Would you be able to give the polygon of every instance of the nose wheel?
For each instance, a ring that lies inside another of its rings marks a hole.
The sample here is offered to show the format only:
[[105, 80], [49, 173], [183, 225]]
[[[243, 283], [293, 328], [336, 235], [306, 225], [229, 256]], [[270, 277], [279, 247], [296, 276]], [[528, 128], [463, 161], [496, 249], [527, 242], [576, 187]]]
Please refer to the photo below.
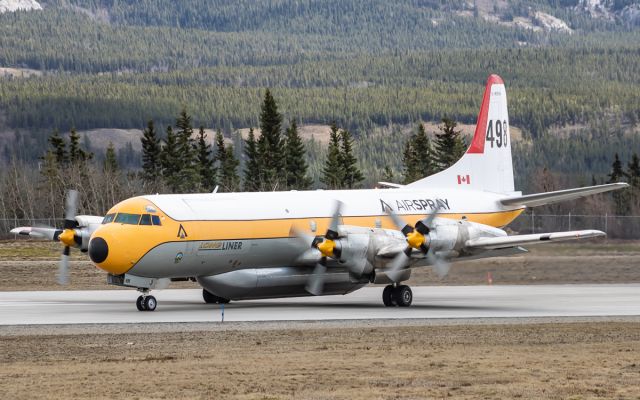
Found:
[[156, 309], [157, 305], [157, 301], [155, 297], [150, 295], [142, 295], [137, 298], [136, 302], [136, 306], [139, 311], [153, 311]]
[[413, 296], [411, 289], [408, 285], [401, 285], [397, 286], [389, 285], [384, 288], [382, 296], [383, 302], [386, 307], [392, 307], [396, 306], [401, 307], [408, 307], [411, 305]]

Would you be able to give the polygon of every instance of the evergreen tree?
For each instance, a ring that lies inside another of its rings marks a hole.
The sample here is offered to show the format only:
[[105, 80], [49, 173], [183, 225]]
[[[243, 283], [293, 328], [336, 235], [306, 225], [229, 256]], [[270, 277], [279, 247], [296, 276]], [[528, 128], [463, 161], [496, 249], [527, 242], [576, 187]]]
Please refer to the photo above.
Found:
[[[612, 194], [615, 206], [615, 212], [619, 215], [624, 215], [628, 213], [629, 209], [629, 197], [625, 191], [614, 191]], [[608, 175], [609, 179], [608, 183], [615, 183], [619, 181], [626, 176], [626, 175], [622, 167], [622, 163], [620, 159], [618, 153], [615, 153], [614, 160], [612, 164], [611, 173]]]
[[630, 162], [628, 162], [626, 175], [629, 179], [629, 183], [636, 188], [640, 188], [640, 159], [637, 153], [634, 153]]
[[615, 153], [614, 160], [612, 164], [611, 172], [608, 176], [609, 178], [608, 183], [615, 183], [620, 181], [620, 179], [624, 178], [626, 174], [623, 170], [622, 166], [622, 162], [620, 161], [618, 153]]
[[114, 143], [110, 142], [106, 150], [105, 154], [105, 158], [103, 163], [103, 167], [104, 171], [109, 173], [113, 173], [117, 172], [118, 166], [115, 149], [113, 144]]
[[[416, 180], [434, 174], [436, 171], [433, 161], [433, 154], [430, 141], [426, 133], [423, 123], [421, 121], [418, 125], [418, 131], [413, 138], [413, 148], [415, 153], [416, 173], [417, 175]], [[458, 149], [456, 150], [459, 154], [458, 158], [464, 154], [464, 144], [461, 139], [457, 146], [462, 146], [462, 152]]]
[[238, 190], [239, 184], [239, 179], [237, 172], [238, 160], [234, 157], [233, 146], [225, 146], [224, 138], [220, 129], [217, 130], [215, 139], [216, 151], [215, 160], [217, 164], [218, 178], [217, 176], [221, 191], [230, 192]]
[[161, 151], [161, 144], [156, 132], [153, 120], [149, 120], [141, 138], [142, 150], [142, 178], [144, 182], [156, 187], [162, 174]]
[[292, 121], [286, 132], [285, 148], [286, 160], [287, 188], [290, 189], [304, 190], [309, 188], [311, 184], [311, 180], [307, 175], [308, 166], [305, 157], [306, 153], [304, 145], [299, 135], [297, 125], [295, 121]]
[[216, 184], [216, 171], [214, 167], [214, 162], [211, 156], [212, 151], [210, 146], [206, 141], [206, 134], [203, 126], [200, 126], [197, 141], [197, 147], [198, 169], [201, 186], [208, 191], [213, 190]]
[[92, 158], [93, 154], [87, 152], [81, 148], [79, 141], [80, 138], [75, 128], [72, 128], [70, 132], [69, 155], [69, 161], [73, 164], [84, 162]]
[[364, 179], [364, 177], [359, 169], [357, 165], [357, 160], [353, 154], [353, 140], [349, 131], [347, 130], [342, 130], [340, 134], [341, 146], [339, 160], [343, 172], [342, 177], [341, 187], [351, 189], [358, 186]]
[[161, 152], [161, 161], [163, 177], [171, 192], [176, 193], [180, 187], [180, 178], [178, 172], [180, 168], [180, 159], [178, 156], [178, 149], [176, 137], [171, 126], [167, 126], [165, 143]]
[[237, 159], [234, 154], [234, 149], [232, 145], [226, 146], [226, 154], [222, 168], [222, 176], [221, 183], [224, 191], [229, 192], [234, 192], [239, 190], [240, 186], [240, 179], [238, 175], [237, 170], [239, 163]]
[[404, 184], [408, 184], [417, 180], [420, 178], [418, 171], [417, 156], [414, 145], [414, 135], [407, 140], [403, 152], [403, 166]]
[[260, 154], [260, 163], [263, 174], [263, 181], [267, 189], [271, 190], [284, 189], [286, 185], [285, 160], [284, 148], [281, 131], [282, 120], [282, 116], [278, 111], [277, 105], [269, 89], [267, 89], [265, 95], [261, 108], [260, 121], [261, 135], [258, 141]]
[[199, 176], [197, 166], [197, 159], [195, 142], [193, 138], [193, 130], [191, 118], [184, 108], [176, 120], [176, 135], [177, 153], [179, 160], [179, 167], [178, 171], [179, 181], [179, 190], [185, 192], [191, 192], [195, 191], [199, 183]]
[[344, 175], [344, 171], [342, 169], [340, 143], [340, 137], [336, 123], [334, 121], [331, 126], [330, 139], [328, 147], [327, 156], [320, 180], [329, 189], [341, 189]]
[[51, 146], [51, 150], [50, 151], [54, 154], [56, 163], [60, 166], [68, 163], [68, 158], [66, 148], [66, 144], [63, 138], [59, 136], [57, 129], [49, 138], [49, 142]]
[[451, 118], [445, 117], [442, 120], [442, 125], [438, 127], [441, 133], [436, 134], [434, 157], [439, 170], [443, 170], [454, 164], [465, 153], [465, 144], [460, 134], [461, 131], [455, 129], [457, 126], [457, 122]]
[[245, 141], [245, 159], [244, 182], [244, 191], [257, 191], [261, 189], [261, 181], [260, 183], [261, 170], [259, 162], [260, 160], [258, 150], [257, 142], [256, 142], [253, 128], [250, 128], [248, 137]]

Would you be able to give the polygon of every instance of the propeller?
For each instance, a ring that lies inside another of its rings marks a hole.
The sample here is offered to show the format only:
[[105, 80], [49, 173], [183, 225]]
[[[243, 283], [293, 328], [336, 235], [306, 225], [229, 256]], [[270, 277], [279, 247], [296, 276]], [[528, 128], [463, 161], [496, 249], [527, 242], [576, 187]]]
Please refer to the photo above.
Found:
[[320, 252], [321, 256], [308, 280], [307, 284], [305, 288], [308, 292], [314, 295], [321, 295], [323, 291], [327, 267], [327, 258], [339, 259], [341, 251], [340, 243], [336, 241], [339, 237], [339, 231], [340, 215], [343, 203], [336, 200], [336, 205], [328, 229], [323, 237], [315, 237], [311, 239], [309, 235], [296, 231], [296, 235], [308, 245], [310, 240], [310, 247]]
[[391, 279], [395, 281], [400, 278], [400, 271], [408, 265], [410, 261], [411, 253], [414, 249], [421, 251], [426, 257], [438, 276], [442, 278], [448, 274], [450, 266], [445, 260], [436, 256], [433, 251], [429, 251], [431, 242], [429, 234], [433, 229], [433, 222], [439, 212], [440, 208], [438, 208], [424, 219], [418, 221], [414, 227], [407, 223], [392, 210], [388, 207], [384, 207], [386, 212], [398, 229], [402, 232], [406, 239], [408, 246], [393, 259], [387, 272], [387, 276]]
[[77, 212], [77, 206], [78, 192], [75, 190], [69, 190], [66, 195], [65, 204], [65, 213], [64, 228], [62, 232], [58, 234], [58, 240], [65, 245], [61, 257], [57, 277], [58, 283], [61, 285], [65, 285], [69, 283], [69, 259], [71, 246], [75, 246], [77, 243], [76, 235], [75, 231], [76, 225], [75, 217]]

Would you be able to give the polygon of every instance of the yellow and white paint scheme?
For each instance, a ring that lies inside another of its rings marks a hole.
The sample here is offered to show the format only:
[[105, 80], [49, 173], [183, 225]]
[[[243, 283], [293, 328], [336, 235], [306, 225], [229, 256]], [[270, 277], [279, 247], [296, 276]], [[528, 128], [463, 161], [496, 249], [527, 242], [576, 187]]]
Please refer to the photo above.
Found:
[[[146, 214], [159, 215], [162, 225], [131, 225], [113, 222], [102, 225], [92, 236], [104, 238], [108, 246], [108, 257], [97, 266], [114, 275], [126, 273], [156, 278], [207, 275], [230, 271], [235, 267], [267, 267], [291, 264], [300, 254], [298, 248], [292, 247], [290, 252], [285, 251], [278, 245], [279, 252], [272, 254], [276, 241], [280, 244], [293, 240], [292, 227], [321, 235], [327, 230], [336, 200], [344, 202], [341, 224], [346, 225], [374, 228], [396, 229], [383, 209], [383, 202], [412, 225], [441, 206], [440, 217], [458, 220], [462, 219], [494, 227], [506, 226], [523, 211], [524, 207], [503, 207], [498, 201], [505, 196], [487, 192], [468, 193], [463, 197], [455, 190], [372, 189], [374, 190], [277, 192], [259, 193], [229, 193], [143, 196], [126, 200], [113, 207], [107, 214], [129, 213], [139, 215]], [[222, 265], [212, 265], [206, 262], [207, 256], [214, 253]], [[145, 263], [145, 256], [161, 252], [163, 256], [154, 256], [152, 265]], [[175, 263], [175, 256], [182, 252], [182, 259]], [[157, 265], [163, 258], [167, 261], [165, 266]], [[191, 256], [199, 261], [190, 262]]]
[[231, 299], [270, 298], [316, 294], [345, 294], [371, 283], [390, 283], [382, 294], [385, 305], [411, 305], [411, 294], [409, 286], [397, 284], [409, 278], [412, 268], [432, 265], [438, 272], [440, 260], [458, 260], [516, 254], [525, 251], [520, 245], [602, 236], [603, 232], [591, 230], [508, 236], [501, 228], [513, 221], [526, 208], [624, 188], [626, 183], [613, 184], [526, 195], [514, 190], [510, 132], [505, 85], [500, 77], [491, 74], [487, 82], [474, 136], [468, 149], [461, 159], [448, 169], [406, 185], [386, 184], [393, 189], [295, 191], [283, 192], [181, 194], [139, 196], [119, 203], [110, 209], [102, 224], [96, 227], [94, 217], [75, 216], [77, 228], [63, 231], [54, 229], [16, 228], [15, 232], [63, 239], [67, 246], [77, 243], [98, 267], [109, 272], [109, 283], [138, 288], [143, 292], [137, 303], [139, 310], [154, 310], [157, 302], [147, 291], [170, 279], [194, 279], [203, 287], [205, 301], [227, 301]]
[[[312, 274], [323, 275], [324, 294], [348, 293], [371, 282], [398, 282], [408, 279], [411, 268], [430, 265], [430, 252], [451, 260], [513, 254], [525, 251], [519, 245], [600, 236], [600, 231], [585, 231], [509, 236], [500, 228], [510, 223], [527, 207], [555, 202], [621, 188], [624, 184], [599, 186], [523, 196], [514, 190], [510, 131], [505, 84], [499, 76], [491, 75], [488, 79], [474, 136], [468, 150], [460, 160], [448, 169], [407, 185], [392, 185], [394, 189], [293, 191], [287, 192], [226, 193], [154, 195], [131, 198], [116, 205], [110, 210], [103, 224], [92, 233], [88, 252], [96, 265], [109, 273], [115, 283], [147, 290], [159, 279], [195, 278], [207, 291], [226, 299], [282, 297], [316, 293], [304, 286]], [[315, 246], [315, 253], [309, 258], [309, 243], [300, 243], [298, 232], [307, 232], [311, 236], [323, 236], [330, 226], [337, 202], [343, 205], [340, 210], [339, 235], [348, 240], [340, 256], [330, 257], [334, 249], [334, 240]], [[426, 236], [415, 232], [404, 236], [385, 210], [390, 210], [412, 226], [437, 210], [438, 214], [421, 254], [417, 251]], [[391, 275], [388, 266], [404, 252], [406, 258], [399, 275]]]

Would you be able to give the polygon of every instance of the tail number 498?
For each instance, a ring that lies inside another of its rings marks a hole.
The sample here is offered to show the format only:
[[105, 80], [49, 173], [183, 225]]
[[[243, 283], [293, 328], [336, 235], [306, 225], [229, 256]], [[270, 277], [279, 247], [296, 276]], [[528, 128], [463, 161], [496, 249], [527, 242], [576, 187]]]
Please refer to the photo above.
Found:
[[[502, 121], [498, 120], [494, 124], [494, 120], [489, 120], [487, 125], [486, 141], [491, 143], [491, 148], [493, 148], [495, 141], [495, 146], [499, 148], [507, 146], [507, 120]], [[495, 135], [494, 132], [494, 126], [495, 124]]]

